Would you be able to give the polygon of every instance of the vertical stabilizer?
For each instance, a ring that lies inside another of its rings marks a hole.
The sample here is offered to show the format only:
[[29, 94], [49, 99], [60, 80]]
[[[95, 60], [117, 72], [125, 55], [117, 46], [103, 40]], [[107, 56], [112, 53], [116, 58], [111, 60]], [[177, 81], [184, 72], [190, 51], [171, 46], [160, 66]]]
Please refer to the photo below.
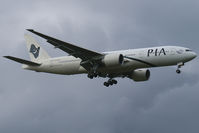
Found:
[[40, 46], [33, 37], [27, 34], [24, 35], [24, 36], [26, 40], [27, 46], [28, 51], [30, 56], [31, 61], [39, 63], [43, 62], [41, 61], [49, 58], [50, 58], [50, 57], [45, 50], [40, 47]]

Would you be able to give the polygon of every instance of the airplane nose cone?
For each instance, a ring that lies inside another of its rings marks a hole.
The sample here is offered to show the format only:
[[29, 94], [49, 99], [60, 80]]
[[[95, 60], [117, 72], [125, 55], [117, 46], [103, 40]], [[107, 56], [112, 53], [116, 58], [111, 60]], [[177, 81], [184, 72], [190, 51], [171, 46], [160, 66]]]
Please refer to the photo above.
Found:
[[185, 62], [192, 60], [197, 57], [197, 54], [194, 52], [191, 52], [187, 53], [187, 54], [184, 59], [187, 61]]
[[197, 55], [194, 51], [192, 54], [192, 57], [193, 59], [197, 57]]

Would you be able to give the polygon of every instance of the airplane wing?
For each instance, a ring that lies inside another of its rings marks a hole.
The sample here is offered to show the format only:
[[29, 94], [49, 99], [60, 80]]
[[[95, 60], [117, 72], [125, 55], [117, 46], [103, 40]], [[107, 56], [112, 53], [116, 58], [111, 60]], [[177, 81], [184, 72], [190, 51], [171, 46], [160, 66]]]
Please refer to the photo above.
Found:
[[34, 29], [26, 29], [29, 31], [47, 40], [47, 42], [55, 46], [55, 48], [58, 48], [66, 52], [70, 55], [74, 56], [74, 57], [82, 59], [82, 61], [86, 61], [91, 60], [95, 58], [98, 58], [103, 56], [104, 55], [99, 53], [83, 48], [79, 47], [69, 43], [59, 40], [49, 36], [43, 34], [33, 30]]

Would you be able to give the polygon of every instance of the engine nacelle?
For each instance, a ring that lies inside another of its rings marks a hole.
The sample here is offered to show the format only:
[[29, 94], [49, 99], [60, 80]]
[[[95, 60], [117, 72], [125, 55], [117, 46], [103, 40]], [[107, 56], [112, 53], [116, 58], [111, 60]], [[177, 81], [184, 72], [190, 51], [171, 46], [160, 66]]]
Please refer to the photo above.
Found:
[[105, 66], [110, 67], [118, 66], [123, 64], [124, 60], [124, 58], [122, 54], [107, 54], [107, 56], [106, 54], [102, 60], [102, 62]]
[[136, 69], [138, 70], [134, 70], [132, 74], [131, 73], [130, 78], [137, 82], [142, 81], [147, 81], [150, 77], [150, 71], [147, 69]]

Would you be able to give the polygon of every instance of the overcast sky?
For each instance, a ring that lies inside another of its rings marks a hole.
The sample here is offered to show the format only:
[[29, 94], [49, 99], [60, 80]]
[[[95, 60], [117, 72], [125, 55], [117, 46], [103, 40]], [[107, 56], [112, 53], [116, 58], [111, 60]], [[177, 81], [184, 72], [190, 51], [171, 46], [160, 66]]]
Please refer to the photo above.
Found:
[[[145, 133], [199, 133], [199, 74], [198, 70], [199, 66], [198, 58], [186, 64], [182, 69], [182, 74], [178, 75], [175, 72], [177, 66], [169, 67], [155, 68], [151, 69], [151, 77], [149, 81], [140, 83], [136, 83], [129, 79], [118, 79], [119, 84], [108, 88], [104, 87], [103, 82], [107, 79], [88, 79], [86, 75], [65, 76], [31, 72], [21, 69], [21, 65], [0, 57], [0, 133], [42, 133], [46, 132], [51, 133]], [[51, 0], [47, 1], [35, 0], [34, 1], [22, 0], [17, 1], [11, 0], [0, 0], [0, 47], [0, 56], [9, 55], [15, 56], [26, 59], [30, 59], [25, 45], [24, 34], [28, 32], [24, 29], [31, 28], [41, 32], [86, 48], [100, 52], [104, 51], [167, 45], [174, 45], [188, 47], [192, 49], [199, 54], [199, 0], [88, 0], [65, 0], [55, 1]], [[54, 48], [44, 40], [36, 36], [34, 36], [44, 49], [46, 49], [52, 57], [63, 56], [68, 54]]]

